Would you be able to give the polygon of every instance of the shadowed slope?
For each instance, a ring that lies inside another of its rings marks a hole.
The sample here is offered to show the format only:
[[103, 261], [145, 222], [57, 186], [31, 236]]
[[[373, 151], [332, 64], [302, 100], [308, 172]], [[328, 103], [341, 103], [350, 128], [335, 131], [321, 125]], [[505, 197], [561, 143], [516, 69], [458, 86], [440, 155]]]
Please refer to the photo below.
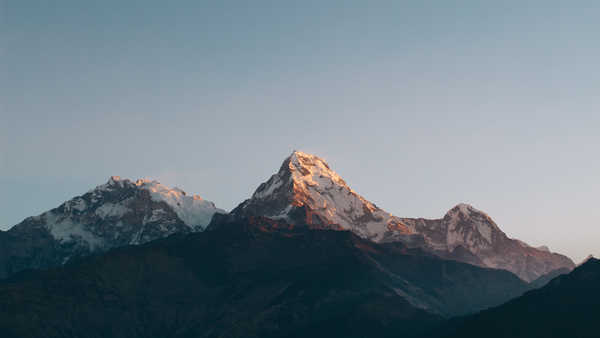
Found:
[[558, 276], [542, 288], [528, 292], [522, 296], [503, 305], [474, 315], [452, 321], [438, 336], [450, 338], [488, 337], [493, 338], [509, 338], [562, 337], [595, 338], [600, 337], [600, 330], [598, 326], [598, 317], [600, 313], [600, 260], [591, 259], [568, 274]]
[[251, 197], [232, 210], [230, 217], [262, 216], [277, 219], [282, 219], [292, 223], [308, 223], [321, 228], [350, 230], [362, 237], [378, 242], [399, 242], [426, 250], [439, 256], [485, 267], [508, 270], [526, 281], [530, 281], [559, 268], [573, 269], [574, 264], [568, 257], [545, 250], [532, 247], [518, 240], [509, 238], [487, 214], [467, 204], [459, 204], [450, 210], [440, 219], [417, 219], [397, 217], [383, 210], [357, 193], [320, 157], [295, 150], [282, 164], [279, 171], [258, 187]]
[[292, 225], [263, 218], [252, 218], [222, 225], [214, 230], [188, 235], [177, 235], [139, 246], [120, 248], [103, 255], [89, 257], [49, 271], [22, 273], [0, 283], [0, 332], [3, 337], [41, 336], [48, 337], [76, 336], [81, 337], [252, 337], [288, 336], [294, 334], [324, 336], [338, 335], [355, 337], [408, 336], [441, 322], [443, 315], [465, 313], [501, 303], [525, 290], [526, 286], [515, 276], [505, 271], [480, 268], [427, 255], [418, 250], [410, 250], [398, 243], [382, 245], [362, 239], [347, 231], [312, 230], [305, 226]]
[[113, 176], [108, 182], [68, 201], [53, 209], [36, 216], [30, 217], [6, 231], [0, 231], [0, 279], [25, 269], [41, 269], [61, 265], [71, 259], [127, 245], [144, 243], [176, 233], [186, 233], [203, 230], [208, 224], [215, 213], [225, 213], [211, 202], [204, 200], [197, 195], [189, 196], [178, 188], [171, 189], [155, 181], [143, 180], [132, 181]]

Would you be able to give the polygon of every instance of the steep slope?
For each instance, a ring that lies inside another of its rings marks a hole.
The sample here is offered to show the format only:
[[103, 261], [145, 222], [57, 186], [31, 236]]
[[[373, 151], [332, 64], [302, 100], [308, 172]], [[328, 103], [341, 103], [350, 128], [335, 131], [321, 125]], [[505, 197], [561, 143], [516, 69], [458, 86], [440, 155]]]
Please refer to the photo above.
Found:
[[547, 285], [550, 281], [559, 276], [567, 274], [571, 272], [571, 270], [566, 268], [559, 268], [561, 269], [554, 270], [538, 278], [531, 282], [530, 281], [530, 285], [532, 289], [538, 289]]
[[293, 225], [264, 218], [251, 218], [223, 224], [211, 231], [173, 236], [138, 246], [129, 246], [73, 262], [53, 270], [22, 273], [0, 283], [0, 336], [5, 337], [101, 337], [307, 337], [386, 337], [409, 336], [441, 322], [441, 317], [467, 313], [502, 303], [524, 291], [527, 286], [512, 273], [441, 259], [397, 243], [379, 244], [363, 239], [348, 231], [314, 230], [304, 224]]
[[586, 263], [590, 260], [596, 258], [591, 254], [589, 255], [582, 261], [578, 264], [576, 265], [578, 266], [582, 265]]
[[[487, 310], [478, 314], [455, 320], [437, 334], [441, 337], [481, 337], [484, 331], [486, 337], [494, 338], [507, 337], [562, 337], [594, 338], [600, 336], [600, 332], [597, 321], [599, 312], [600, 296], [600, 260], [591, 259], [568, 274], [557, 277], [542, 288], [528, 292], [522, 296], [496, 308]], [[427, 336], [433, 337], [436, 335], [428, 334]]]
[[139, 180], [135, 182], [114, 176], [106, 183], [68, 201], [56, 208], [37, 216], [28, 218], [5, 232], [0, 232], [0, 278], [27, 268], [42, 268], [64, 263], [71, 258], [126, 245], [143, 243], [176, 233], [184, 233], [203, 230], [210, 221], [214, 213], [224, 213], [211, 202], [203, 200], [198, 196], [188, 196], [180, 189], [170, 189], [155, 181]]
[[241, 217], [259, 215], [276, 219], [283, 219], [294, 222], [306, 221], [310, 224], [319, 224], [336, 228], [351, 230], [362, 237], [377, 241], [382, 238], [384, 233], [396, 224], [394, 217], [380, 209], [360, 196], [347, 186], [344, 180], [331, 170], [325, 161], [315, 156], [296, 151], [284, 161], [278, 173], [274, 175], [266, 182], [260, 185], [249, 200], [244, 202], [232, 211], [232, 215]]
[[316, 156], [295, 150], [283, 163], [279, 171], [266, 182], [260, 185], [251, 198], [242, 203], [232, 211], [230, 217], [264, 216], [276, 219], [283, 219], [291, 223], [304, 222], [323, 228], [350, 230], [362, 237], [378, 242], [401, 242], [411, 246], [423, 248], [444, 257], [482, 266], [509, 270], [528, 282], [551, 271], [561, 268], [571, 269], [575, 266], [569, 258], [541, 249], [536, 249], [520, 241], [508, 238], [499, 228], [488, 215], [465, 204], [460, 204], [453, 208], [441, 219], [436, 220], [399, 218], [379, 208], [352, 190], [340, 176], [332, 170], [324, 160]]
[[[509, 238], [487, 214], [467, 204], [459, 204], [450, 210], [442, 219], [434, 220], [415, 219], [403, 218], [402, 222], [419, 234], [423, 236], [427, 246], [443, 257], [455, 259], [478, 265], [507, 270], [513, 272], [526, 281], [532, 281], [555, 270], [562, 269], [569, 271], [574, 267], [574, 263], [566, 256], [550, 252], [547, 248], [534, 248], [519, 240]], [[456, 255], [465, 251], [476, 257], [471, 257], [464, 254]], [[395, 236], [393, 235], [384, 240], [394, 240]]]

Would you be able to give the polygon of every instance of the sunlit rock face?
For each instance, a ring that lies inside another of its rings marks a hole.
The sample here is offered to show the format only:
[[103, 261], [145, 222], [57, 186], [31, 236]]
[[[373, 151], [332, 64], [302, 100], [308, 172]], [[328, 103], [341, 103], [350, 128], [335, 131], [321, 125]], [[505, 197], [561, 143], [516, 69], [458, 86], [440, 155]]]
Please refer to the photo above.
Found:
[[232, 215], [241, 217], [246, 216], [262, 216], [296, 222], [318, 223], [326, 227], [338, 229], [351, 230], [362, 237], [376, 241], [380, 241], [387, 232], [391, 231], [409, 234], [410, 230], [400, 222], [400, 219], [384, 211], [352, 190], [341, 177], [334, 172], [322, 158], [295, 150], [283, 163], [278, 173], [274, 174], [268, 181], [260, 185], [251, 198], [245, 201], [232, 211]]
[[155, 181], [143, 180], [131, 181], [113, 175], [108, 182], [68, 201], [56, 208], [34, 217], [29, 217], [6, 232], [0, 232], [0, 278], [26, 268], [42, 268], [62, 264], [73, 258], [122, 246], [141, 244], [177, 233], [186, 233], [203, 230], [208, 225], [214, 213], [225, 213], [211, 202], [204, 200], [198, 196], [187, 196], [185, 192], [177, 188], [171, 189]]
[[[441, 256], [482, 266], [507, 270], [513, 272], [525, 281], [532, 281], [555, 270], [562, 269], [572, 269], [575, 264], [566, 256], [551, 252], [548, 248], [535, 248], [519, 240], [509, 238], [487, 214], [465, 204], [459, 204], [453, 208], [441, 219], [435, 220], [413, 219], [401, 219], [404, 223], [408, 225], [424, 237], [428, 247], [432, 248]], [[389, 239], [397, 238], [393, 236]]]
[[397, 217], [381, 209], [352, 190], [346, 183], [322, 158], [295, 150], [283, 163], [279, 171], [258, 187], [250, 199], [246, 200], [232, 211], [230, 217], [264, 216], [275, 219], [283, 219], [288, 222], [307, 224], [317, 227], [352, 231], [362, 237], [378, 242], [402, 242], [410, 246], [423, 248], [440, 256], [482, 266], [509, 270], [529, 282], [553, 270], [563, 268], [573, 269], [573, 262], [567, 257], [550, 252], [547, 248], [537, 249], [517, 240], [508, 238], [488, 215], [466, 204], [460, 204], [451, 209], [442, 219], [418, 219]]

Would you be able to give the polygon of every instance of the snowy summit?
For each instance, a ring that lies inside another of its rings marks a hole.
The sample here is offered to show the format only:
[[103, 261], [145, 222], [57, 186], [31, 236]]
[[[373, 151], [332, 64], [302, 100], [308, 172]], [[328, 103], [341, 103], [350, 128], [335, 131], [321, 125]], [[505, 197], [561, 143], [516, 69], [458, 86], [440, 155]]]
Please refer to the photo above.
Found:
[[105, 184], [100, 185], [81, 196], [75, 197], [56, 208], [34, 217], [29, 217], [8, 231], [31, 234], [27, 236], [48, 236], [62, 248], [65, 261], [75, 254], [79, 255], [97, 251], [102, 251], [125, 245], [139, 244], [178, 233], [186, 233], [204, 230], [215, 213], [225, 213], [224, 210], [216, 208], [212, 202], [204, 200], [199, 195], [189, 196], [181, 189], [167, 187], [156, 181], [140, 179], [134, 182], [113, 175]]
[[517, 240], [510, 239], [487, 214], [468, 204], [461, 203], [449, 210], [443, 218], [431, 220], [425, 219], [401, 218], [384, 211], [357, 193], [320, 157], [300, 151], [295, 151], [286, 158], [278, 171], [256, 189], [251, 198], [243, 202], [231, 212], [231, 217], [263, 216], [276, 219], [282, 219], [293, 224], [300, 223], [315, 227], [351, 231], [362, 237], [378, 242], [401, 242], [412, 247], [419, 247], [443, 257], [483, 266], [506, 269], [515, 273], [525, 280], [532, 280], [554, 269], [565, 267], [572, 268], [573, 263], [566, 257], [532, 247]]

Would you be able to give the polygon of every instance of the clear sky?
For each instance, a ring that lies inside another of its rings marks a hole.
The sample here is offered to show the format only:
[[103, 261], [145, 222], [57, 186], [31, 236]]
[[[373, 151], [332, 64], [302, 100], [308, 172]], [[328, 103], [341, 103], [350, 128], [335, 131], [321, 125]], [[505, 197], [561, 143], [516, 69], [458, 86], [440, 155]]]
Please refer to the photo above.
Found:
[[0, 228], [6, 228], [105, 182], [110, 175], [153, 178], [212, 200], [227, 210], [248, 197], [258, 185], [276, 171], [293, 148], [323, 156], [353, 189], [394, 215], [410, 217], [440, 217], [455, 204], [465, 201], [488, 213], [507, 234], [537, 246], [544, 244], [579, 261], [591, 253], [600, 256], [600, 66], [600, 1], [188, 1], [59, 1], [0, 0]]

